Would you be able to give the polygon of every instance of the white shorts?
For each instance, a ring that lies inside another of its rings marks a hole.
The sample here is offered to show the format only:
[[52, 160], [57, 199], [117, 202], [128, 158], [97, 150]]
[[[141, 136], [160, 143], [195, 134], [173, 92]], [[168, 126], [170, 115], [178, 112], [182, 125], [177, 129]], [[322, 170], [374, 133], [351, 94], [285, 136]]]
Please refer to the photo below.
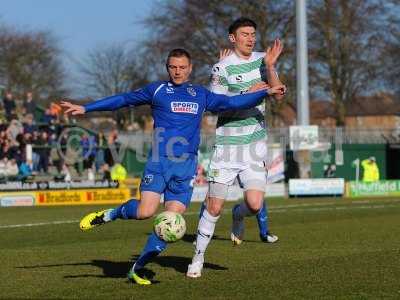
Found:
[[215, 146], [208, 172], [208, 180], [211, 186], [213, 182], [230, 186], [234, 184], [236, 178], [244, 190], [256, 190], [265, 191], [266, 181], [266, 174], [265, 163], [267, 156], [267, 148], [266, 141], [262, 140], [248, 145], [233, 146], [229, 145], [219, 146]]

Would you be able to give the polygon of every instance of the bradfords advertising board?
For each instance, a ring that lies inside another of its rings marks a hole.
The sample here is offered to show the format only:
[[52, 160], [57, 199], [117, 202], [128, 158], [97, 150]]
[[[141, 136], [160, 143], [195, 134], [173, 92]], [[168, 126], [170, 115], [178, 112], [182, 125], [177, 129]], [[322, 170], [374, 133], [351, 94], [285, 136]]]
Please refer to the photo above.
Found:
[[76, 190], [45, 191], [25, 192], [0, 192], [0, 206], [28, 206], [37, 205], [41, 206], [54, 205], [74, 205], [97, 204], [119, 204], [124, 202], [131, 198], [130, 188], [119, 188], [117, 189], [98, 189]]

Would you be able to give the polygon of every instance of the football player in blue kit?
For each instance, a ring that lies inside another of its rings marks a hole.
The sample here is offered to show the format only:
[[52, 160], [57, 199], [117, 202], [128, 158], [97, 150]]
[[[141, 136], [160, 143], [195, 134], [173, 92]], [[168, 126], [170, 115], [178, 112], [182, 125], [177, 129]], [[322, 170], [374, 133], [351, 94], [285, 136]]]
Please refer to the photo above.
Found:
[[[153, 142], [142, 178], [140, 187], [141, 199], [132, 199], [115, 208], [92, 213], [84, 217], [80, 223], [80, 229], [85, 230], [119, 219], [133, 219], [140, 220], [152, 217], [157, 211], [163, 193], [165, 210], [183, 214], [190, 203], [193, 189], [192, 183], [196, 173], [198, 148], [200, 141], [200, 130], [203, 111], [217, 112], [250, 108], [260, 103], [268, 95], [284, 93], [284, 86], [268, 88], [264, 82], [260, 82], [255, 92], [231, 97], [213, 93], [201, 86], [190, 83], [189, 79], [192, 69], [190, 53], [183, 49], [173, 49], [168, 56], [166, 66], [169, 76], [169, 81], [158, 81], [151, 83], [140, 89], [127, 93], [119, 94], [92, 102], [82, 106], [63, 101], [61, 105], [66, 109], [66, 113], [74, 115], [85, 114], [94, 111], [108, 111], [115, 110], [125, 107], [132, 107], [146, 104], [151, 106], [154, 123]], [[168, 245], [153, 232], [149, 237], [143, 250], [128, 274], [128, 278], [139, 284], [148, 285], [152, 282], [142, 276], [141, 271], [148, 262], [164, 250]]]

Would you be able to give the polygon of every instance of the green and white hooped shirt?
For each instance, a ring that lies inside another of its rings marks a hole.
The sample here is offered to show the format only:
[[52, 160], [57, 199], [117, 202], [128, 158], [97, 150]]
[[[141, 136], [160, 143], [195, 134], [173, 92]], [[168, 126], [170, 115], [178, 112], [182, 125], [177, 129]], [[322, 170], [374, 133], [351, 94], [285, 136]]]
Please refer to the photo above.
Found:
[[[234, 53], [225, 58], [213, 66], [210, 86], [210, 90], [215, 93], [229, 95], [229, 96], [244, 93], [254, 84], [263, 80], [266, 81], [265, 75], [265, 66], [263, 60], [265, 52], [253, 52], [249, 59], [244, 59], [239, 57]], [[263, 102], [254, 108], [238, 111], [229, 111], [218, 114], [218, 119], [216, 133], [216, 145], [246, 145], [266, 138], [266, 127], [264, 118], [265, 108], [265, 103]]]

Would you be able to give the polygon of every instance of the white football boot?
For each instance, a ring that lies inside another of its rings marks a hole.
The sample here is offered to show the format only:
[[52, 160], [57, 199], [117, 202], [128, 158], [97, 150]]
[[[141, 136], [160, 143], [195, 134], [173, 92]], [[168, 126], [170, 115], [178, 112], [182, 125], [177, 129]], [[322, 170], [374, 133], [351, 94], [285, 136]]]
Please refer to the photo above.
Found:
[[196, 255], [193, 259], [192, 264], [190, 264], [188, 265], [188, 269], [186, 275], [188, 277], [193, 278], [197, 278], [201, 277], [201, 273], [203, 268], [204, 258], [202, 259], [196, 258]]
[[238, 205], [239, 207], [239, 204], [238, 204], [234, 206], [232, 210], [232, 220], [231, 239], [234, 246], [239, 245], [242, 243], [244, 234], [244, 220], [243, 218], [239, 219], [236, 219], [233, 212]]
[[262, 242], [269, 243], [274, 243], [278, 241], [279, 240], [278, 236], [275, 235], [271, 233], [268, 233], [268, 234], [264, 236], [260, 235], [260, 238]]

